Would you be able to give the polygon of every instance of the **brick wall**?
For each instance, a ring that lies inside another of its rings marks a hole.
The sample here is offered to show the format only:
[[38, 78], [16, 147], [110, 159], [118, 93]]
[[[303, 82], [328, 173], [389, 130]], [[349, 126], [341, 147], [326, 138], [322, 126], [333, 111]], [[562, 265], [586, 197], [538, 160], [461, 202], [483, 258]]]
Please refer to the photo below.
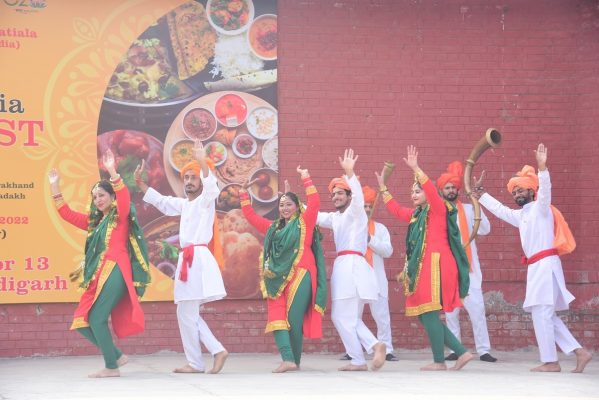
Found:
[[[325, 194], [329, 179], [342, 173], [335, 158], [347, 147], [353, 147], [360, 156], [356, 172], [366, 184], [375, 185], [373, 171], [381, 168], [383, 160], [395, 161], [397, 167], [388, 186], [399, 200], [407, 203], [411, 176], [401, 159], [408, 144], [419, 146], [421, 167], [433, 178], [441, 174], [450, 160], [464, 159], [487, 128], [493, 126], [503, 133], [502, 147], [484, 154], [475, 171], [487, 170], [486, 188], [500, 200], [512, 203], [504, 185], [509, 177], [525, 163], [534, 163], [533, 150], [541, 140], [549, 147], [549, 168], [552, 174], [554, 203], [563, 211], [577, 239], [578, 249], [563, 259], [566, 282], [577, 299], [564, 317], [576, 337], [588, 348], [599, 349], [599, 276], [596, 250], [599, 246], [599, 188], [596, 183], [599, 111], [599, 0], [527, 2], [514, 0], [492, 3], [482, 0], [413, 1], [403, 0], [279, 0], [280, 42], [279, 75], [280, 155], [281, 177], [294, 178], [297, 164], [308, 167], [323, 197], [323, 209], [333, 209]], [[525, 271], [519, 264], [520, 248], [516, 230], [491, 217], [492, 233], [479, 241], [492, 346], [506, 351], [536, 344], [529, 315], [522, 312]], [[75, 333], [68, 331], [74, 304], [0, 305], [0, 356], [96, 354], [96, 350]], [[269, 352], [275, 350], [271, 336], [264, 335], [265, 303], [257, 301], [221, 301], [207, 305], [203, 316], [230, 352]], [[392, 279], [402, 264], [405, 226], [380, 209], [376, 218], [389, 227], [395, 249], [394, 257], [388, 261], [395, 347], [421, 348], [427, 345], [417, 320], [403, 316], [403, 293]], [[147, 328], [145, 334], [119, 342], [126, 352], [142, 354], [165, 350], [181, 351], [174, 305], [167, 303], [144, 303]], [[307, 341], [305, 351], [342, 352], [341, 343], [327, 313], [323, 341]], [[472, 346], [470, 324], [463, 324], [463, 340]], [[329, 269], [333, 250], [329, 234], [326, 243]]]

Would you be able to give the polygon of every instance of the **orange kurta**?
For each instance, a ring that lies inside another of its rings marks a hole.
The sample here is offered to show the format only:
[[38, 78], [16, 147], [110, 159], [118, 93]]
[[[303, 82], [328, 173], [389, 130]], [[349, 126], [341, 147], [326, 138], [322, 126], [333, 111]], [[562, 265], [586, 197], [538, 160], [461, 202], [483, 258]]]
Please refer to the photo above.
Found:
[[[420, 274], [418, 277], [414, 293], [406, 297], [406, 315], [411, 316], [419, 315], [428, 312], [442, 309], [447, 313], [462, 305], [459, 295], [458, 271], [457, 264], [450, 247], [447, 232], [447, 209], [443, 199], [439, 195], [435, 186], [429, 179], [425, 177], [426, 181], [421, 183], [430, 207], [428, 214], [425, 242], [425, 247]], [[384, 201], [389, 212], [402, 221], [410, 223], [415, 209], [403, 207], [397, 203], [387, 191], [384, 196]]]

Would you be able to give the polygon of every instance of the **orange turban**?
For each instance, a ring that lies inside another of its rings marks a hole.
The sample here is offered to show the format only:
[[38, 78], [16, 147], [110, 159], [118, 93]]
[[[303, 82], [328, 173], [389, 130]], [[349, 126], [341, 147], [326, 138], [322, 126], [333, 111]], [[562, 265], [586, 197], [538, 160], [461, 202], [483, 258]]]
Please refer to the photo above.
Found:
[[365, 185], [362, 189], [364, 196], [364, 203], [369, 204], [370, 204], [374, 203], [376, 196], [376, 191], [370, 187]]
[[363, 186], [362, 189], [362, 193], [364, 193], [364, 203], [369, 204], [370, 204], [374, 203], [374, 199], [376, 199], [376, 193], [374, 189], [369, 186]]
[[[195, 173], [195, 174], [199, 176], [201, 172], [201, 167], [198, 161], [197, 160], [193, 160], [188, 163], [182, 168], [181, 167], [180, 174], [182, 180], [186, 172], [191, 171]], [[206, 162], [210, 170], [214, 170], [215, 166], [214, 167], [214, 163], [211, 159], [207, 158]]]
[[539, 183], [538, 177], [533, 166], [525, 165], [521, 171], [517, 172], [515, 177], [511, 178], [508, 182], [507, 187], [509, 193], [511, 194], [516, 186], [525, 189], [532, 189], [536, 193], [538, 189]]
[[453, 161], [447, 166], [447, 171], [440, 176], [437, 180], [437, 186], [439, 189], [443, 189], [447, 183], [452, 183], [458, 190], [462, 188], [463, 172], [463, 167], [460, 161]]
[[347, 183], [344, 177], [339, 177], [341, 178], [333, 178], [329, 184], [328, 187], [329, 192], [332, 193], [334, 188], [337, 187], [349, 191], [351, 191], [351, 189]]

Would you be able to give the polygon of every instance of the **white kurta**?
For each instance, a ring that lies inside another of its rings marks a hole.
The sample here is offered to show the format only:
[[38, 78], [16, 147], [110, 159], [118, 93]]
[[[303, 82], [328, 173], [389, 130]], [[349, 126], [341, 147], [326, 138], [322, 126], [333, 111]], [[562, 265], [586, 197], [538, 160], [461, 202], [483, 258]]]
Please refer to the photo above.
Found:
[[[162, 195], [152, 188], [148, 189], [143, 199], [157, 208], [166, 215], [172, 216], [181, 215], [179, 238], [181, 248], [195, 244], [207, 244], [211, 241], [213, 234], [213, 226], [215, 215], [215, 201], [219, 194], [216, 177], [210, 172], [207, 178], [201, 178], [203, 189], [201, 195], [192, 201], [186, 199]], [[186, 300], [198, 300], [203, 303], [220, 299], [226, 296], [225, 290], [221, 273], [215, 258], [208, 248], [203, 246], [194, 247], [193, 263], [188, 270], [188, 279], [184, 282], [179, 279], [182, 262], [183, 252], [180, 252], [175, 277], [174, 297], [175, 303]]]
[[[538, 173], [539, 187], [537, 200], [527, 204], [521, 210], [514, 210], [504, 206], [486, 192], [478, 201], [497, 217], [518, 228], [520, 234], [521, 244], [526, 257], [530, 257], [538, 252], [553, 248], [554, 232], [554, 222], [551, 210], [551, 185], [549, 171], [545, 170]], [[569, 309], [569, 303], [575, 298], [566, 288], [561, 262], [559, 257], [555, 255], [544, 258], [527, 267], [527, 276], [526, 295], [523, 307], [525, 311], [530, 312], [532, 307], [538, 305], [553, 305], [556, 311]], [[556, 283], [554, 287], [554, 278]]]
[[383, 224], [376, 222], [375, 223], [374, 235], [371, 236], [368, 245], [373, 251], [373, 264], [379, 290], [379, 295], [387, 300], [388, 297], [388, 281], [385, 270], [384, 262], [383, 258], [390, 258], [393, 252], [389, 231]]
[[[464, 307], [468, 313], [471, 322], [476, 349], [478, 354], [482, 355], [490, 352], [490, 342], [486, 320], [486, 316], [484, 300], [482, 292], [482, 275], [477, 250], [476, 242], [474, 239], [470, 244], [472, 259], [471, 265], [469, 294], [463, 301]], [[459, 320], [460, 308], [456, 308], [453, 312], [446, 313], [446, 318], [447, 326], [459, 341], [461, 337], [461, 332]], [[471, 235], [474, 222], [474, 212], [472, 204], [463, 204], [467, 226], [463, 227], [460, 223], [459, 216], [457, 219], [459, 230], [467, 229], [468, 235]], [[490, 222], [481, 209], [481, 222], [478, 231], [478, 235], [486, 235], [490, 233]]]
[[[346, 179], [352, 192], [352, 198], [348, 207], [342, 212], [318, 212], [317, 224], [324, 228], [332, 229], [337, 253], [347, 250], [357, 251], [365, 254], [367, 249], [368, 225], [368, 218], [364, 209], [364, 200], [361, 186], [355, 174], [351, 179]], [[366, 261], [364, 257], [357, 255], [344, 255], [335, 258], [331, 280], [331, 294], [332, 300], [345, 299], [357, 297], [363, 300], [377, 300], [379, 291], [374, 270]]]
[[382, 223], [375, 222], [374, 234], [370, 238], [368, 245], [372, 250], [372, 256], [375, 273], [379, 290], [379, 295], [378, 299], [369, 303], [370, 310], [377, 327], [377, 339], [385, 344], [386, 348], [386, 353], [389, 354], [393, 352], [390, 315], [388, 293], [388, 281], [385, 270], [384, 262], [383, 258], [389, 258], [393, 252], [389, 231]]
[[[472, 264], [471, 266], [472, 270], [469, 275], [470, 277], [470, 288], [475, 288], [480, 289], [482, 284], [482, 274], [477, 249], [476, 241], [474, 239], [470, 245], [472, 257]], [[462, 227], [458, 217], [458, 226], [461, 233], [463, 229], [467, 229], [469, 236], [472, 234], [472, 230], [474, 223], [474, 212], [472, 204], [463, 204], [468, 227]], [[481, 222], [478, 231], [478, 235], [486, 235], [490, 233], [490, 223], [486, 215], [481, 211]]]

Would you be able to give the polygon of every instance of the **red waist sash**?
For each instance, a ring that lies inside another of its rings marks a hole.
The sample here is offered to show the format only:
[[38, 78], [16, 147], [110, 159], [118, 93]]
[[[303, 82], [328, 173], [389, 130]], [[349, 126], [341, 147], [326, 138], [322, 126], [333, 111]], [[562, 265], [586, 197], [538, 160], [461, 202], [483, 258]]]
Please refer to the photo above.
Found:
[[559, 255], [558, 250], [554, 248], [549, 249], [543, 250], [537, 253], [532, 255], [529, 259], [524, 256], [522, 258], [522, 264], [525, 265], [530, 265], [535, 263], [539, 261], [544, 258], [555, 255]]
[[194, 247], [200, 247], [198, 246], [207, 247], [209, 246], [206, 244], [193, 244], [195, 245], [190, 245], [183, 248], [183, 256], [181, 269], [179, 277], [180, 281], [187, 281], [188, 272], [188, 268], [191, 268], [194, 256]]
[[337, 253], [337, 257], [345, 255], [349, 255], [353, 254], [354, 255], [358, 255], [364, 257], [364, 254], [360, 252], [351, 250], [345, 250]]

